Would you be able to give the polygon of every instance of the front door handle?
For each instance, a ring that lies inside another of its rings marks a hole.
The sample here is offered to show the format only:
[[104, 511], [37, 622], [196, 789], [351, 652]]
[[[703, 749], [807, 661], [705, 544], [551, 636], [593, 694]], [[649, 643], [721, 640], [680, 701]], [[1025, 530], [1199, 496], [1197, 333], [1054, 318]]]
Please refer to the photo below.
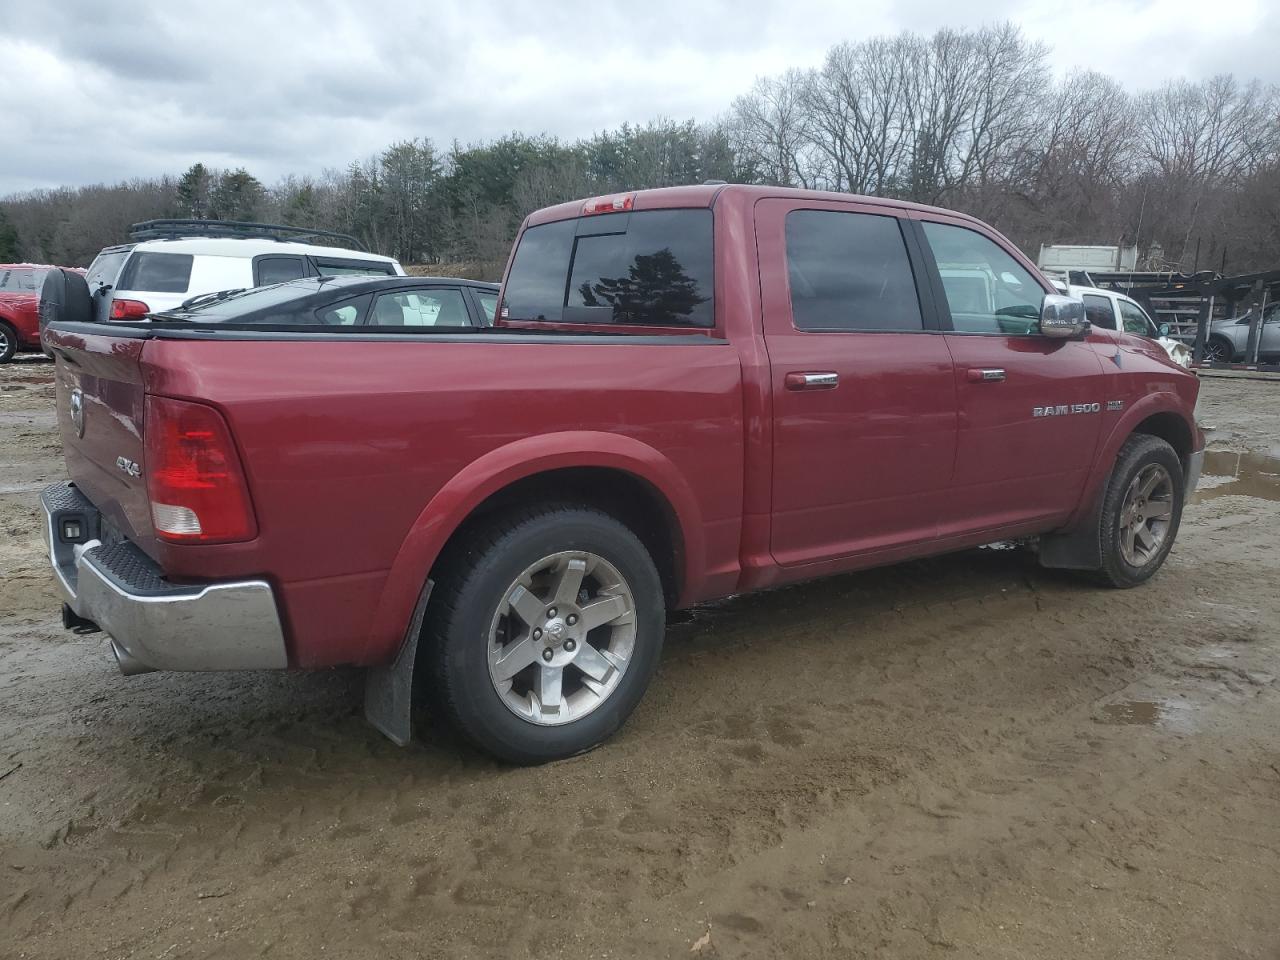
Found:
[[784, 383], [787, 390], [816, 390], [833, 389], [837, 387], [839, 382], [839, 375], [834, 372], [790, 372], [785, 375]]
[[972, 368], [967, 371], [967, 378], [969, 382], [981, 383], [990, 382], [1003, 382], [1006, 378], [1006, 371], [1002, 368]]

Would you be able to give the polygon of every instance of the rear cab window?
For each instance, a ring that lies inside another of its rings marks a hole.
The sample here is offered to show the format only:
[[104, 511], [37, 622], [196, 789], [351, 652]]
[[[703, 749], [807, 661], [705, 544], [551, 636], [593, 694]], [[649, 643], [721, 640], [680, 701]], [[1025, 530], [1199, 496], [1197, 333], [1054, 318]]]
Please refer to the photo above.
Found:
[[165, 293], [184, 293], [188, 291], [194, 257], [190, 254], [165, 253], [144, 251], [136, 253], [129, 258], [121, 272], [116, 288], [123, 291], [131, 291]]
[[637, 211], [588, 216], [529, 227], [522, 236], [506, 280], [501, 308], [503, 321], [536, 321], [560, 324], [710, 328], [714, 326], [714, 257], [712, 211], [704, 208]]

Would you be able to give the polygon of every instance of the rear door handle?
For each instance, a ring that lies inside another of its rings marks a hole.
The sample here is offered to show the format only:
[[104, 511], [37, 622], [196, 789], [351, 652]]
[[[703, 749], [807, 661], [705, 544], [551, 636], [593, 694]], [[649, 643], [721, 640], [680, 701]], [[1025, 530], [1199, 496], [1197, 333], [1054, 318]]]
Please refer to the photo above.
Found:
[[784, 383], [787, 390], [815, 390], [834, 389], [839, 385], [839, 375], [834, 372], [790, 372], [785, 375]]
[[992, 382], [1001, 382], [1006, 380], [1006, 371], [1002, 368], [972, 368], [967, 371], [967, 377], [968, 381], [977, 383]]

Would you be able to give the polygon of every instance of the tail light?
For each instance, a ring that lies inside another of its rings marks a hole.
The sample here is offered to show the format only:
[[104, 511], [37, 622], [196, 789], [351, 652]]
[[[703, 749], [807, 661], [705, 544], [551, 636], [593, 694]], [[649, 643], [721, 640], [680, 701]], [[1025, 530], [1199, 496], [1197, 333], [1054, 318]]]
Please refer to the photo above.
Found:
[[601, 197], [586, 201], [582, 209], [582, 215], [590, 215], [630, 211], [634, 205], [635, 193], [617, 195]]
[[256, 536], [257, 528], [245, 476], [227, 424], [216, 409], [202, 404], [148, 395], [146, 399], [144, 430], [146, 445], [145, 470], [154, 531], [159, 538], [177, 543], [215, 543], [248, 540]]
[[150, 311], [149, 305], [144, 302], [130, 299], [114, 299], [111, 304], [110, 315], [111, 320], [128, 320], [145, 318]]

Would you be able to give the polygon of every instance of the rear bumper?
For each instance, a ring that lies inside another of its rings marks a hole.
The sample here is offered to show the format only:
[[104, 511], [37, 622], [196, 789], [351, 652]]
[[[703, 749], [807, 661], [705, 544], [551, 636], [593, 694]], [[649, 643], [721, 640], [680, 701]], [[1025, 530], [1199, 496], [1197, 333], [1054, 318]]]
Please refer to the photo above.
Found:
[[[282, 626], [272, 590], [267, 581], [255, 580], [176, 585], [168, 582], [154, 562], [129, 541], [103, 544], [99, 511], [68, 481], [48, 487], [40, 496], [45, 513], [44, 533], [57, 586], [70, 610], [78, 617], [93, 622], [109, 635], [122, 672], [128, 674], [157, 670], [206, 671], [286, 668], [288, 663]], [[79, 524], [78, 530], [67, 531], [67, 526]]]

